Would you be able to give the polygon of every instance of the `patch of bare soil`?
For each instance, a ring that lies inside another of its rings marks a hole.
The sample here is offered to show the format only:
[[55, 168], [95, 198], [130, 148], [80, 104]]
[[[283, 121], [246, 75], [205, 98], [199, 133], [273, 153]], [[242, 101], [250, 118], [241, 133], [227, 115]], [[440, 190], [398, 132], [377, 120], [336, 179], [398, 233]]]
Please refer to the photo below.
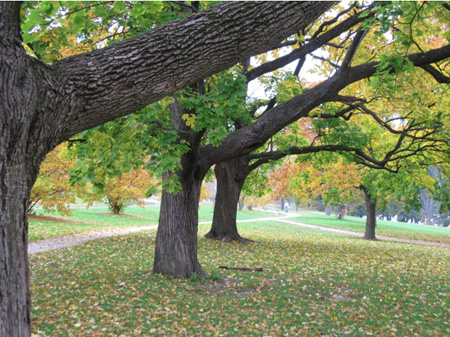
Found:
[[50, 221], [55, 222], [74, 223], [82, 223], [84, 222], [79, 220], [63, 217], [57, 216], [43, 215], [29, 214], [28, 217], [30, 219], [40, 221]]

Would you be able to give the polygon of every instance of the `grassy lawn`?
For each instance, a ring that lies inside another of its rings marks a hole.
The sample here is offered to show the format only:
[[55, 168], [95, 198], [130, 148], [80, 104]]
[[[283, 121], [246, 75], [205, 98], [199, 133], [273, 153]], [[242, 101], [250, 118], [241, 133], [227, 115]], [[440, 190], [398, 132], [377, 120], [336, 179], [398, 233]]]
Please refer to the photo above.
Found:
[[[213, 276], [206, 280], [179, 280], [151, 274], [156, 230], [89, 242], [79, 246], [30, 256], [33, 334], [37, 336], [338, 336], [450, 336], [450, 314], [450, 249], [407, 244], [373, 241], [280, 223], [259, 221], [240, 225], [242, 235], [256, 242], [246, 245], [215, 242], [202, 238], [210, 226], [201, 224], [199, 235], [199, 259], [206, 272]], [[265, 268], [261, 273], [217, 269], [220, 265]]]
[[[376, 234], [378, 235], [419, 240], [445, 243], [450, 244], [450, 228], [437, 227], [406, 223], [377, 220]], [[293, 220], [307, 224], [310, 224], [359, 232], [363, 233], [365, 229], [365, 219], [355, 217], [347, 216], [343, 220], [339, 220], [334, 216], [328, 216], [323, 213], [311, 212], [306, 212], [300, 211], [297, 218], [291, 218]]]
[[[45, 217], [30, 217], [29, 241], [35, 241], [99, 230], [107, 228], [157, 225], [159, 214], [159, 205], [150, 205], [145, 208], [135, 207], [127, 207], [123, 216], [117, 216], [110, 213], [106, 205], [97, 205], [89, 209], [81, 207], [73, 211], [73, 215], [62, 220], [59, 214], [38, 212], [39, 215], [48, 216], [58, 216], [50, 221]], [[450, 228], [445, 228], [378, 220], [376, 232], [377, 235], [428, 241], [450, 244]], [[359, 232], [364, 232], [365, 226], [365, 219], [347, 216], [342, 221], [333, 216], [328, 216], [322, 213], [301, 211], [297, 213], [291, 211], [289, 215], [298, 214], [297, 218], [290, 218], [292, 220], [304, 223]], [[273, 213], [269, 212], [242, 210], [237, 213], [237, 220], [243, 220], [277, 216]], [[199, 210], [199, 222], [212, 222], [213, 212], [213, 203], [204, 203]], [[280, 217], [285, 213], [280, 212]]]
[[[100, 204], [88, 209], [81, 207], [73, 210], [73, 215], [62, 218], [60, 214], [56, 213], [46, 213], [42, 211], [38, 211], [36, 216], [31, 216], [29, 223], [29, 241], [44, 240], [63, 236], [86, 233], [107, 228], [122, 227], [129, 227], [157, 225], [159, 216], [159, 206], [149, 205], [144, 208], [138, 207], [129, 207], [125, 209], [124, 215], [117, 216], [109, 212], [108, 207]], [[273, 216], [273, 214], [265, 212], [244, 210], [238, 212], [237, 217], [238, 220], [252, 219]], [[199, 211], [199, 221], [202, 222], [212, 221], [214, 205], [210, 203], [201, 204]]]
[[[57, 237], [90, 232], [107, 228], [145, 226], [157, 224], [157, 215], [152, 218], [149, 211], [149, 218], [145, 219], [128, 216], [118, 216], [108, 213], [107, 206], [99, 208], [74, 210], [72, 215], [67, 217], [62, 218], [58, 213], [48, 213], [38, 212], [36, 216], [31, 216], [29, 223], [29, 242], [33, 241], [49, 239]], [[54, 215], [57, 218], [50, 220]], [[130, 215], [127, 211], [125, 215]]]

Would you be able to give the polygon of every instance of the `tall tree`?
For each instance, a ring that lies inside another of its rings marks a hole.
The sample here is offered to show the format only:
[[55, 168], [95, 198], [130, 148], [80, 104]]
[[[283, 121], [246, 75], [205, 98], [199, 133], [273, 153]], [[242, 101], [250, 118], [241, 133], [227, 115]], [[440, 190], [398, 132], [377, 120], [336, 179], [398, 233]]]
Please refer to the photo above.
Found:
[[3, 272], [0, 276], [0, 337], [30, 336], [30, 302], [27, 248], [27, 213], [30, 191], [38, 172], [39, 165], [49, 151], [63, 141], [82, 131], [136, 111], [182, 88], [251, 56], [272, 49], [285, 38], [304, 28], [332, 5], [328, 3], [307, 2], [263, 3], [236, 2], [220, 4], [211, 9], [153, 29], [140, 35], [101, 49], [60, 60], [50, 65], [30, 57], [23, 46], [20, 24], [21, 2], [0, 2], [0, 78], [1, 82], [0, 129], [0, 197], [1, 201], [0, 218], [0, 268]]
[[[424, 49], [442, 46], [442, 39], [435, 35], [436, 29], [440, 30], [440, 24], [432, 26], [433, 17], [428, 16], [430, 8], [422, 12], [423, 6], [418, 5], [408, 9], [396, 5], [385, 8], [381, 7], [381, 12], [392, 14], [395, 19], [391, 22], [380, 16], [377, 30], [370, 31], [359, 25], [357, 18], [373, 14], [372, 8], [368, 8], [358, 17], [355, 13], [355, 8], [351, 7], [342, 11], [333, 19], [318, 26], [317, 31], [311, 29], [303, 36], [304, 42], [301, 47], [286, 56], [278, 58], [274, 61], [265, 63], [247, 72], [247, 79], [251, 80], [283, 65], [285, 61], [299, 59], [297, 67], [293, 75], [297, 75], [305, 61], [305, 55], [322, 46], [332, 57], [326, 59], [317, 56], [323, 63], [322, 72], [329, 78], [334, 73], [338, 73], [351, 62], [360, 63], [380, 57], [383, 61], [379, 64], [380, 74], [383, 70], [385, 61], [393, 65], [396, 58], [382, 53], [403, 53], [412, 49], [411, 44], [424, 45]], [[404, 104], [396, 107], [390, 112], [375, 113], [362, 104], [372, 100], [378, 95], [391, 96], [391, 101], [396, 101], [392, 94], [383, 94], [381, 90], [393, 91], [400, 94], [411, 89], [404, 86], [400, 87], [396, 79], [397, 87], [392, 87], [392, 76], [386, 70], [384, 75], [380, 76], [378, 82], [374, 81], [370, 84], [379, 91], [371, 96], [355, 97], [351, 91], [352, 96], [336, 98], [346, 105], [347, 114], [340, 115], [345, 119], [349, 119], [358, 101], [362, 102], [361, 107], [356, 109], [356, 115], [362, 112], [370, 114], [385, 127], [397, 134], [403, 134], [391, 148], [385, 147], [383, 161], [375, 160], [371, 164], [380, 167], [389, 161], [394, 162], [404, 154], [411, 155], [420, 153], [417, 147], [423, 136], [416, 133], [421, 129], [430, 131], [429, 138], [433, 138], [433, 128], [441, 126], [441, 120], [433, 118], [439, 114], [440, 108], [430, 110], [423, 102], [423, 96], [432, 91], [432, 96], [442, 90], [418, 85], [421, 94], [416, 90], [411, 95], [417, 102], [421, 102], [421, 107], [429, 111], [429, 124], [423, 123], [417, 118], [402, 131], [396, 130], [389, 124], [404, 119], [406, 124], [412, 115], [405, 114], [409, 107]], [[278, 151], [261, 154], [253, 153], [240, 158], [222, 162], [214, 168], [218, 177], [218, 188], [215, 209], [217, 214], [214, 218], [211, 231], [206, 235], [210, 238], [242, 240], [238, 234], [235, 219], [235, 202], [247, 176], [260, 164], [281, 158], [291, 153], [315, 153], [319, 147], [305, 147], [293, 149], [277, 146]], [[362, 143], [350, 142], [344, 143], [337, 140], [347, 133], [352, 134], [355, 130], [345, 127], [346, 121], [334, 121], [330, 118], [327, 127], [335, 131], [336, 140], [329, 141], [322, 147], [322, 151], [345, 151], [356, 154], [355, 149], [359, 150], [356, 161], [363, 162], [369, 159]], [[292, 86], [295, 81], [281, 81], [280, 85], [284, 90], [276, 90], [276, 94], [269, 103], [268, 110], [277, 102], [282, 103], [293, 96], [302, 94], [299, 86]], [[393, 39], [398, 41], [397, 47], [389, 51], [387, 40], [381, 33], [393, 25], [395, 26]], [[448, 82], [448, 77], [437, 74], [432, 68], [423, 67], [439, 81]], [[445, 8], [436, 8], [436, 15], [446, 20], [448, 16]], [[407, 132], [416, 140], [406, 145], [403, 141]], [[387, 116], [391, 112], [393, 120], [386, 123], [377, 114]], [[412, 25], [411, 34], [399, 30], [405, 25]], [[335, 106], [328, 117], [337, 117], [336, 111], [340, 110]], [[360, 93], [367, 93], [367, 87], [361, 89], [361, 84], [356, 89]], [[415, 27], [415, 22], [425, 22], [421, 29]], [[341, 34], [338, 40], [336, 32], [341, 32], [349, 30], [348, 35]], [[379, 158], [383, 150], [377, 154], [371, 153], [372, 158]], [[433, 147], [437, 144], [430, 143], [421, 148]], [[326, 113], [316, 114], [316, 118], [325, 117]], [[326, 34], [320, 34], [328, 23]], [[284, 179], [278, 179], [276, 183], [281, 184]], [[269, 82], [273, 82], [275, 76], [271, 76]], [[362, 85], [367, 86], [366, 81], [361, 81]], [[429, 77], [427, 83], [433, 85]], [[286, 88], [294, 88], [291, 93]], [[347, 54], [343, 51], [348, 46]], [[361, 44], [366, 48], [357, 47]], [[403, 58], [398, 56], [398, 62]], [[368, 192], [367, 188], [362, 190]]]

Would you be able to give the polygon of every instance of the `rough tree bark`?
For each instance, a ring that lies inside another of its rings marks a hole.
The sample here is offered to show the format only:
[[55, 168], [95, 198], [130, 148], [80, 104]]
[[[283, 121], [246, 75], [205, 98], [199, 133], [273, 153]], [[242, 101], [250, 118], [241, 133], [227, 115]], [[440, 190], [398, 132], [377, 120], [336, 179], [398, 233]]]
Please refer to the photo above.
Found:
[[[241, 211], [244, 203], [240, 201], [241, 192], [246, 179], [252, 171], [271, 161], [275, 161], [284, 157], [289, 153], [278, 151], [265, 152], [267, 153], [252, 154], [235, 158], [215, 164], [215, 174], [217, 181], [217, 190], [212, 227], [210, 231], [204, 236], [207, 238], [229, 242], [235, 241], [247, 243], [249, 240], [241, 237], [237, 228], [236, 219], [238, 204]], [[291, 148], [292, 152], [296, 151], [300, 152], [302, 150]], [[210, 162], [213, 159], [209, 158]]]
[[376, 238], [375, 234], [376, 222], [376, 201], [373, 200], [373, 197], [367, 187], [361, 184], [360, 189], [363, 191], [365, 200], [367, 218], [366, 219], [366, 224], [365, 228], [364, 239], [371, 240], [375, 240]]
[[237, 206], [244, 182], [250, 172], [247, 157], [240, 157], [216, 164], [214, 171], [217, 182], [217, 191], [212, 226], [210, 230], [204, 237], [216, 240], [222, 240], [226, 242], [236, 241], [241, 242], [246, 242], [247, 240], [241, 237], [238, 231], [236, 222]]
[[29, 107], [39, 105], [39, 94], [43, 93], [36, 85], [36, 80], [45, 81], [38, 69], [33, 70], [35, 61], [28, 59], [20, 43], [18, 26], [20, 4], [13, 3], [0, 9], [0, 136], [0, 271], [0, 336], [26, 336], [30, 334], [30, 310], [29, 275], [27, 250], [28, 246], [28, 228], [27, 213], [31, 188], [36, 178], [40, 161], [43, 159], [44, 139], [34, 129], [38, 123], [29, 112]]
[[[178, 278], [188, 278], [195, 274], [203, 277], [205, 274], [198, 260], [197, 253], [198, 211], [201, 187], [204, 177], [210, 166], [209, 164], [200, 162], [199, 152], [200, 142], [205, 131], [195, 132], [190, 130], [183, 120], [182, 116], [190, 111], [181, 107], [177, 100], [169, 106], [173, 114], [172, 120], [174, 129], [179, 131], [179, 136], [190, 148], [189, 152], [181, 156], [180, 161], [181, 168], [176, 172], [181, 189], [176, 193], [171, 193], [163, 190], [156, 242], [153, 272], [165, 275], [171, 275]], [[200, 81], [195, 85], [191, 86], [192, 90], [200, 94], [204, 94], [204, 82]], [[166, 172], [162, 178], [168, 180], [173, 172]]]
[[39, 164], [50, 150], [63, 141], [82, 131], [136, 111], [182, 88], [251, 56], [274, 48], [285, 38], [304, 28], [330, 7], [331, 3], [307, 2], [236, 2], [224, 3], [183, 20], [173, 22], [109, 47], [64, 59], [51, 65], [46, 65], [26, 55], [21, 42], [20, 23], [20, 2], [0, 2], [0, 200], [0, 337], [21, 337], [30, 335], [30, 299], [28, 278], [27, 239], [28, 226], [27, 217], [30, 190], [37, 176]]
[[[188, 278], [194, 274], [204, 276], [205, 274], [197, 258], [198, 205], [199, 203], [200, 191], [204, 173], [197, 172], [179, 180], [183, 188], [178, 193], [174, 194], [164, 191], [163, 190], [159, 222], [156, 240], [155, 256], [153, 272], [165, 275], [171, 275], [178, 278]], [[177, 172], [179, 176], [183, 174], [185, 170]], [[168, 178], [168, 172], [164, 178]]]

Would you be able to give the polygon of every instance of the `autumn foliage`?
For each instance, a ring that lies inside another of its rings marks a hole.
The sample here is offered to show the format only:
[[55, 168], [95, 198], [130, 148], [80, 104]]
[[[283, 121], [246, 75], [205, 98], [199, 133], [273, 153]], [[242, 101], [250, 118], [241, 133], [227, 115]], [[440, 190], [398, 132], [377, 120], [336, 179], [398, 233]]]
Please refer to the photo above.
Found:
[[[133, 202], [135, 202], [139, 207], [144, 207], [145, 203], [143, 200], [145, 196], [149, 196], [156, 188], [156, 183], [145, 170], [141, 169], [131, 171], [123, 174], [119, 177], [112, 177], [106, 178], [106, 183], [103, 191], [98, 194], [96, 198], [105, 196], [110, 209], [114, 214], [118, 214], [122, 213], [126, 206]], [[90, 200], [97, 200], [94, 195]]]
[[69, 184], [69, 174], [70, 168], [74, 165], [75, 160], [71, 158], [67, 150], [67, 144], [61, 144], [48, 154], [40, 167], [40, 173], [31, 191], [29, 211], [33, 210], [38, 205], [47, 211], [57, 211], [64, 215], [70, 214], [69, 205], [76, 202], [76, 197], [83, 196], [85, 189], [77, 185], [73, 186]]
[[273, 190], [273, 199], [293, 197], [297, 202], [309, 202], [313, 200], [319, 199], [323, 201], [325, 205], [338, 206], [347, 204], [355, 198], [362, 198], [359, 194], [358, 189], [361, 183], [361, 174], [356, 164], [350, 163], [346, 163], [340, 157], [335, 161], [322, 166], [312, 161], [300, 162], [287, 159], [284, 164], [269, 175], [269, 183]]

